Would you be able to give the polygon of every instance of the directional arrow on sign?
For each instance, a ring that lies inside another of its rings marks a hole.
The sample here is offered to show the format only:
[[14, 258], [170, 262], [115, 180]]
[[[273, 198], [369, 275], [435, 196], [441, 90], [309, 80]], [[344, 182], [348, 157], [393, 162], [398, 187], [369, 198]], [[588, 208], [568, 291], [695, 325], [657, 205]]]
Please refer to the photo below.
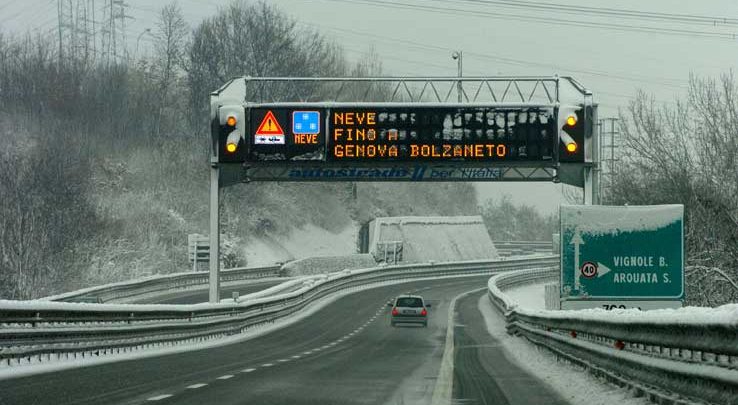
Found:
[[580, 275], [579, 271], [580, 249], [580, 245], [583, 245], [584, 243], [583, 239], [582, 239], [578, 229], [576, 229], [574, 235], [570, 243], [574, 246], [575, 251], [574, 258], [575, 261], [574, 266], [575, 290], [580, 290]]
[[597, 277], [599, 278], [611, 271], [611, 269], [599, 262], [597, 262], [598, 269], [597, 272]]

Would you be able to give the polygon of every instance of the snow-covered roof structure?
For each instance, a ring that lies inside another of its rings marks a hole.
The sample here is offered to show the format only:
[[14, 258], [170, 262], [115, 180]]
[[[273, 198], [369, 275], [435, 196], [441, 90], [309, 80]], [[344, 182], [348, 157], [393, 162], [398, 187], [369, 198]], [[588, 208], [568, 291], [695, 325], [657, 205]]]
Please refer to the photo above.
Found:
[[499, 255], [488, 233], [481, 216], [459, 216], [455, 217], [387, 217], [377, 218], [369, 223], [369, 251], [381, 260], [384, 253], [379, 251], [378, 247], [387, 242], [402, 242], [402, 263], [425, 262], [431, 260], [439, 262], [465, 260], [498, 259]]

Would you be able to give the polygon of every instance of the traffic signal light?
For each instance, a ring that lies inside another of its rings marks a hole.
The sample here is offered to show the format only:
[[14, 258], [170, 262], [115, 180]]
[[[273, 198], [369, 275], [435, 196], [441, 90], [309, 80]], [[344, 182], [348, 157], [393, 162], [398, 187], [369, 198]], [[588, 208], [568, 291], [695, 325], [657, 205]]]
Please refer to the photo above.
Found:
[[246, 125], [244, 109], [243, 105], [225, 105], [218, 108], [219, 131], [218, 138], [218, 159], [220, 163], [239, 163], [245, 161], [246, 153], [246, 145], [244, 131]]
[[559, 127], [559, 162], [572, 163], [583, 163], [585, 160], [585, 120], [583, 107], [579, 106], [561, 106], [559, 109], [558, 119]]

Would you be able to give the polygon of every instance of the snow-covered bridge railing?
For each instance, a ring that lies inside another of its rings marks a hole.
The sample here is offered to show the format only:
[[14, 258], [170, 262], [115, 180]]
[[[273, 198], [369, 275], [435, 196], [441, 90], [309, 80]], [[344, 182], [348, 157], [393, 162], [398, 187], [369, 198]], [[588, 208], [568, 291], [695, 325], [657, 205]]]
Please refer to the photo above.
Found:
[[193, 343], [242, 333], [256, 326], [267, 324], [294, 313], [328, 295], [388, 282], [399, 282], [425, 278], [490, 274], [526, 268], [552, 266], [559, 262], [556, 256], [497, 261], [475, 261], [388, 266], [359, 270], [346, 270], [328, 275], [304, 277], [302, 287], [280, 294], [263, 297], [246, 296], [234, 303], [182, 305], [138, 305], [70, 303], [46, 301], [0, 301], [0, 367], [14, 367], [25, 364], [121, 353], [153, 347], [170, 346], [186, 343]]
[[[143, 279], [132, 280], [92, 287], [44, 298], [44, 300], [66, 302], [102, 302], [102, 303], [123, 301], [155, 294], [199, 287], [207, 288], [209, 274], [205, 272], [188, 272], [148, 277]], [[268, 266], [251, 268], [234, 268], [221, 271], [220, 282], [224, 283], [280, 276], [280, 266]]]
[[518, 285], [534, 282], [543, 282], [558, 278], [558, 270], [526, 270], [493, 276], [489, 283], [489, 296], [492, 302], [505, 316], [509, 333], [523, 336], [529, 340], [622, 386], [627, 386], [657, 402], [678, 403], [691, 403], [696, 400], [719, 404], [738, 404], [738, 305], [729, 305], [717, 308], [686, 308], [675, 310], [657, 310], [651, 311], [623, 310], [606, 311], [601, 309], [577, 311], [548, 311], [519, 308], [503, 291]]

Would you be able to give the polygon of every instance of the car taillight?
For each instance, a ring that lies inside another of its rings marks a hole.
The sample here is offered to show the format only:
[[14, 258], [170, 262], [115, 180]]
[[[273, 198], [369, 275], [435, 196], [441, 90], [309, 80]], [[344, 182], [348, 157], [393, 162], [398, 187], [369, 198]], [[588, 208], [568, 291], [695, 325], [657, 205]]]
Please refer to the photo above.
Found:
[[395, 316], [399, 314], [399, 312], [396, 307], [392, 309], [392, 315]]
[[421, 312], [421, 316], [427, 316], [427, 311], [424, 307]]

